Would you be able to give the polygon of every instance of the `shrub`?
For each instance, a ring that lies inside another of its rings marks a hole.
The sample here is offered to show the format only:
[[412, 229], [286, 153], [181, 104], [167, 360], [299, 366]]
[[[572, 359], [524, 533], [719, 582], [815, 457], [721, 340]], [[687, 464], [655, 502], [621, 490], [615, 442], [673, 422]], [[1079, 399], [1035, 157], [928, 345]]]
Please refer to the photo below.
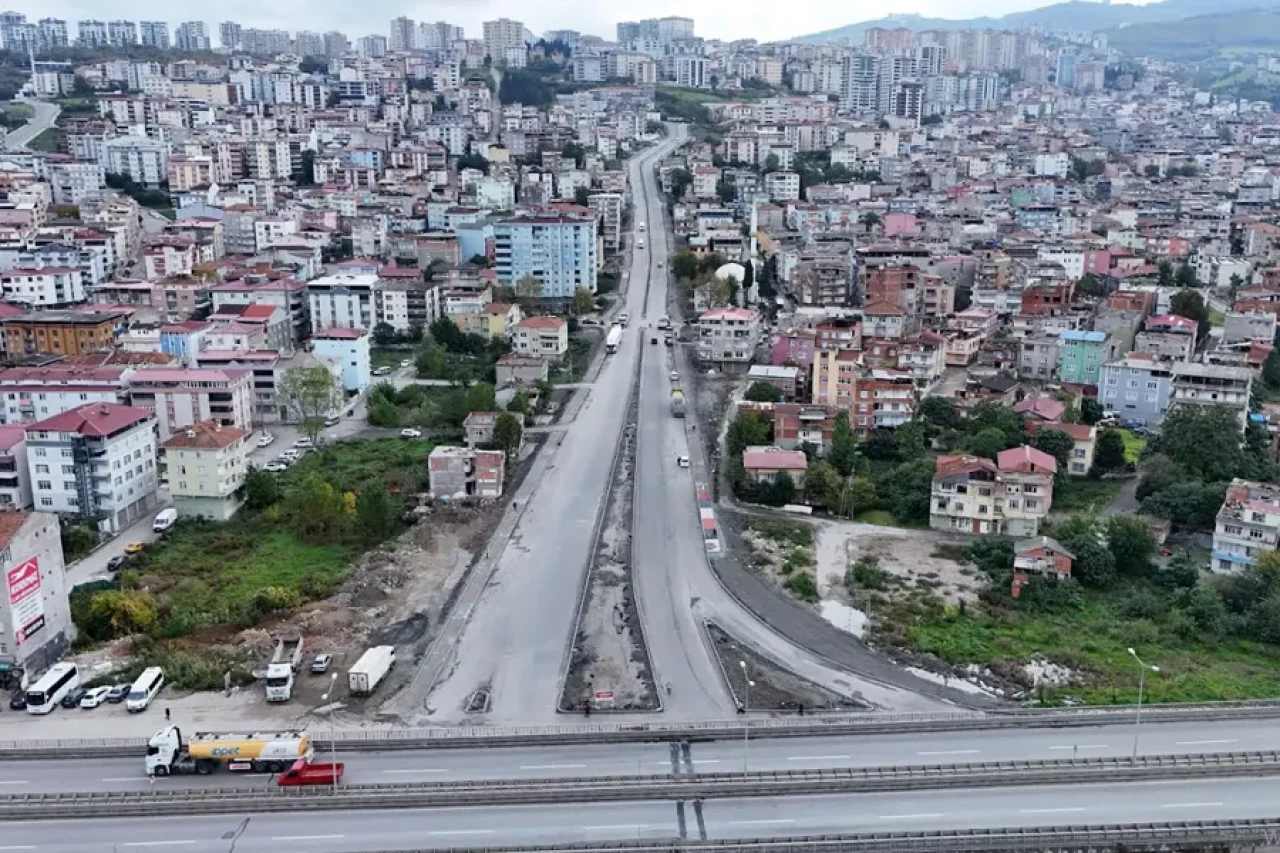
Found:
[[873, 557], [865, 557], [853, 564], [846, 577], [846, 585], [852, 588], [855, 587], [870, 590], [885, 590], [890, 584], [890, 576], [888, 572], [880, 567], [877, 560]]
[[807, 573], [798, 573], [789, 578], [786, 584], [787, 589], [798, 598], [807, 602], [815, 602], [819, 600], [819, 592], [814, 577]]

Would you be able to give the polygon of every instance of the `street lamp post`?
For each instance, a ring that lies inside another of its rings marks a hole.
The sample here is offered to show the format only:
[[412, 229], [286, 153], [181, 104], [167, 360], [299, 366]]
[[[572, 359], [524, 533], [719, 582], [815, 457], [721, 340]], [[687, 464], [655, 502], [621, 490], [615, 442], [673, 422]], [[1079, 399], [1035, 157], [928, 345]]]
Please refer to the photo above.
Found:
[[331, 756], [333, 787], [333, 792], [336, 796], [338, 784], [336, 754], [336, 732], [333, 725], [333, 714], [334, 710], [331, 698], [334, 694], [338, 672], [331, 673], [329, 690], [321, 696], [321, 700], [329, 705], [328, 713], [331, 727], [330, 735], [331, 741]]
[[739, 663], [743, 673], [744, 683], [744, 698], [743, 703], [744, 725], [744, 778], [748, 772], [749, 744], [749, 725], [748, 721], [749, 711], [749, 691], [751, 686], [754, 686], [754, 682], [750, 680], [747, 667], [745, 660], [740, 660]]
[[1132, 758], [1136, 759], [1138, 752], [1140, 729], [1141, 712], [1145, 683], [1145, 673], [1149, 670], [1157, 674], [1161, 671], [1158, 666], [1145, 664], [1139, 657], [1134, 648], [1130, 647], [1126, 651], [1132, 656], [1139, 666], [1140, 677], [1139, 682], [1139, 690], [1135, 716], [1135, 725]]

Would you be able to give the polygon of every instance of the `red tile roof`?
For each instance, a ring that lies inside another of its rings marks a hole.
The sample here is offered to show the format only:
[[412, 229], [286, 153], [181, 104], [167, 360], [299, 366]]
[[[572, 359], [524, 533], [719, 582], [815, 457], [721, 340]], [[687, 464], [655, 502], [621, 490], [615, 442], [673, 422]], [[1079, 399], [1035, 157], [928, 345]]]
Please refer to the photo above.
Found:
[[958, 455], [956, 456], [939, 456], [935, 461], [935, 470], [934, 479], [948, 478], [978, 471], [985, 471], [994, 474], [997, 470], [996, 464], [989, 459], [968, 455]]
[[996, 457], [1000, 471], [1010, 471], [1029, 472], [1044, 471], [1056, 473], [1058, 467], [1056, 459], [1049, 454], [1028, 445], [1024, 445], [1002, 451]]
[[154, 415], [150, 410], [110, 403], [91, 403], [28, 425], [25, 432], [52, 432], [75, 433], [89, 437], [103, 437], [111, 435], [142, 422], [154, 419]]
[[225, 426], [213, 420], [199, 422], [179, 431], [161, 445], [167, 449], [219, 449], [224, 448], [249, 435], [249, 431], [235, 427]]

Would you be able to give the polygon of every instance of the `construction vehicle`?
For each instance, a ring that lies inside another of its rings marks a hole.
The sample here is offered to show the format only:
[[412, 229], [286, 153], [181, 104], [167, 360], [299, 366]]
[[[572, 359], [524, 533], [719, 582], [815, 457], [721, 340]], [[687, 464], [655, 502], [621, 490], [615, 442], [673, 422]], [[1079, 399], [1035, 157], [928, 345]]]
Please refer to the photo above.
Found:
[[607, 334], [605, 344], [607, 353], [612, 354], [616, 353], [617, 349], [622, 337], [623, 329], [621, 325], [613, 325]]
[[304, 638], [298, 634], [278, 639], [271, 661], [267, 666], [265, 682], [265, 691], [267, 702], [283, 702], [291, 699], [296, 673], [302, 659], [304, 648]]
[[395, 663], [395, 652], [393, 646], [386, 645], [373, 647], [367, 650], [348, 672], [348, 686], [350, 694], [358, 696], [367, 696], [373, 692]]
[[146, 769], [149, 776], [166, 776], [193, 773], [209, 775], [224, 765], [233, 772], [280, 773], [300, 759], [309, 762], [313, 754], [309, 735], [303, 731], [248, 733], [227, 733], [197, 732], [185, 741], [178, 726], [168, 726], [155, 734], [147, 744]]
[[277, 783], [281, 786], [329, 785], [334, 786], [341, 782], [345, 765], [341, 763], [310, 763], [303, 759], [299, 759], [286, 771], [277, 775]]
[[672, 415], [676, 418], [684, 418], [686, 410], [685, 398], [682, 390], [678, 389], [673, 389], [671, 393], [671, 407]]

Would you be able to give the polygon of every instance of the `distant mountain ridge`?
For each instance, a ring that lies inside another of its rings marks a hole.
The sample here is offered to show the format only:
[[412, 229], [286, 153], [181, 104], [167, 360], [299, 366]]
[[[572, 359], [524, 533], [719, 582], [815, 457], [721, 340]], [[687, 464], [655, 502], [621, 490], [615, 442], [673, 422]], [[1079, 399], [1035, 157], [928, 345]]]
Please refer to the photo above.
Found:
[[1144, 5], [1069, 0], [1035, 9], [994, 17], [983, 17], [959, 20], [929, 17], [912, 14], [895, 14], [798, 37], [790, 41], [805, 43], [815, 43], [850, 40], [861, 42], [867, 30], [877, 27], [892, 28], [902, 27], [917, 31], [935, 29], [1010, 29], [1028, 27], [1084, 31], [1112, 30], [1142, 24], [1167, 24], [1199, 16], [1215, 16], [1251, 10], [1280, 8], [1280, 0], [1172, 0]]

